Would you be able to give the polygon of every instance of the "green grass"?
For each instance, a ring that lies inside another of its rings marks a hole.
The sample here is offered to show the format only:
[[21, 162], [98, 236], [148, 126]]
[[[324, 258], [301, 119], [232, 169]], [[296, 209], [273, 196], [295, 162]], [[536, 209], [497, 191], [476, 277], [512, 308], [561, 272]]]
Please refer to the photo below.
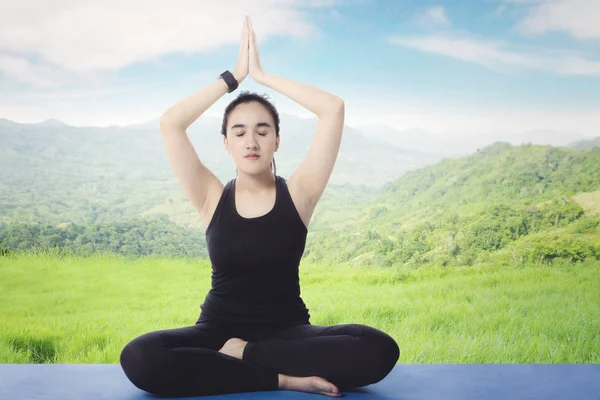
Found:
[[576, 202], [586, 211], [588, 215], [596, 215], [600, 214], [600, 190], [593, 192], [587, 192], [581, 193], [573, 197]]
[[[301, 265], [301, 282], [302, 296], [310, 310], [312, 325], [363, 324], [385, 331], [398, 342], [401, 352], [399, 363], [600, 363], [600, 262], [587, 263], [497, 267], [490, 265], [455, 268], [425, 266], [417, 269], [395, 268], [378, 270], [345, 266]], [[210, 264], [207, 260], [146, 258], [130, 259], [113, 256], [83, 258], [28, 254], [0, 258], [0, 363], [118, 363], [121, 348], [131, 339], [149, 331], [193, 325], [200, 314], [199, 306], [210, 287]]]

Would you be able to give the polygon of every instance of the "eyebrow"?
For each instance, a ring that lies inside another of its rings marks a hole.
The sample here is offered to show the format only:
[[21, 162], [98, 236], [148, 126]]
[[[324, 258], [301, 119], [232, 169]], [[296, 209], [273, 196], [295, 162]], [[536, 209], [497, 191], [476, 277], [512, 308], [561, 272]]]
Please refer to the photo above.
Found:
[[[255, 126], [259, 127], [268, 126], [266, 127], [272, 128], [270, 124], [266, 122], [260, 122]], [[244, 124], [235, 124], [229, 129], [239, 128], [244, 128], [247, 126]]]

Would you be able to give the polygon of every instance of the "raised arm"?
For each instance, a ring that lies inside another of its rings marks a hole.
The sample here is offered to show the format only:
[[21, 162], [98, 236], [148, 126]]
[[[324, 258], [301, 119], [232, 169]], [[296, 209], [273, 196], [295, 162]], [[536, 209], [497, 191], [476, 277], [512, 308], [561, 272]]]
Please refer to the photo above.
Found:
[[[222, 189], [222, 184], [214, 174], [201, 162], [186, 133], [186, 129], [212, 105], [228, 91], [228, 87], [224, 79], [217, 79], [216, 81], [180, 101], [168, 109], [160, 118], [160, 129], [168, 158], [177, 179], [192, 204], [203, 217], [207, 216], [208, 205], [206, 200], [209, 193]], [[246, 21], [244, 20], [238, 61], [232, 74], [240, 84], [248, 74], [248, 41], [249, 35]], [[208, 221], [204, 219], [204, 226], [208, 226]]]
[[326, 188], [340, 148], [345, 116], [345, 105], [341, 98], [316, 87], [264, 72], [261, 66], [253, 27], [250, 21], [249, 56], [249, 74], [254, 80], [279, 92], [293, 100], [316, 115], [319, 121], [314, 136], [312, 144], [305, 159], [290, 178], [289, 183], [295, 185], [305, 193], [305, 197], [310, 204], [315, 206]]

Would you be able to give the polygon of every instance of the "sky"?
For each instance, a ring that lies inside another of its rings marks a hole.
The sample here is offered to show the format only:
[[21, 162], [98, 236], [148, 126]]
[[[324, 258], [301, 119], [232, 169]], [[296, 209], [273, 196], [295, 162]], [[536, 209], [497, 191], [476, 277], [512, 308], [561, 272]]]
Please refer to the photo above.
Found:
[[[233, 70], [237, 60], [243, 18], [247, 13], [253, 21], [264, 71], [315, 86], [341, 97], [345, 104], [347, 126], [386, 125], [399, 130], [422, 129], [442, 135], [485, 135], [490, 133], [547, 130], [600, 136], [600, 0], [457, 0], [419, 1], [397, 0], [144, 0], [99, 1], [77, 0], [0, 0], [0, 117], [28, 124], [55, 118], [73, 126], [102, 126], [136, 124], [156, 119], [170, 106], [214, 81], [223, 70]], [[267, 94], [280, 112], [305, 118], [316, 117], [298, 103], [247, 77], [236, 92], [226, 94], [207, 110], [205, 115], [221, 117], [226, 106], [243, 89]]]

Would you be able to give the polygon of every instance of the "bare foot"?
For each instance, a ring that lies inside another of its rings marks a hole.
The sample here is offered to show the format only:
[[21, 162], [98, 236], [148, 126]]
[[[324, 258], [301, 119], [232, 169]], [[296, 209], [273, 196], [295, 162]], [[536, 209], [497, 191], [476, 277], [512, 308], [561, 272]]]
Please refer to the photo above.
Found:
[[285, 390], [292, 390], [326, 395], [332, 397], [341, 397], [341, 394], [336, 386], [322, 377], [315, 376], [305, 377], [298, 377], [279, 374], [279, 388]]
[[220, 352], [239, 359], [242, 360], [243, 351], [245, 347], [248, 342], [243, 340], [239, 338], [230, 338], [219, 351]]
[[[333, 397], [341, 397], [341, 394], [336, 386], [322, 377], [315, 376], [303, 377], [287, 376], [289, 375], [278, 374], [279, 382], [279, 388], [285, 390], [290, 390], [301, 391], [310, 393], [323, 394]], [[219, 351], [220, 352], [239, 359], [242, 360], [243, 352], [245, 347], [248, 342], [238, 338], [230, 338]]]

